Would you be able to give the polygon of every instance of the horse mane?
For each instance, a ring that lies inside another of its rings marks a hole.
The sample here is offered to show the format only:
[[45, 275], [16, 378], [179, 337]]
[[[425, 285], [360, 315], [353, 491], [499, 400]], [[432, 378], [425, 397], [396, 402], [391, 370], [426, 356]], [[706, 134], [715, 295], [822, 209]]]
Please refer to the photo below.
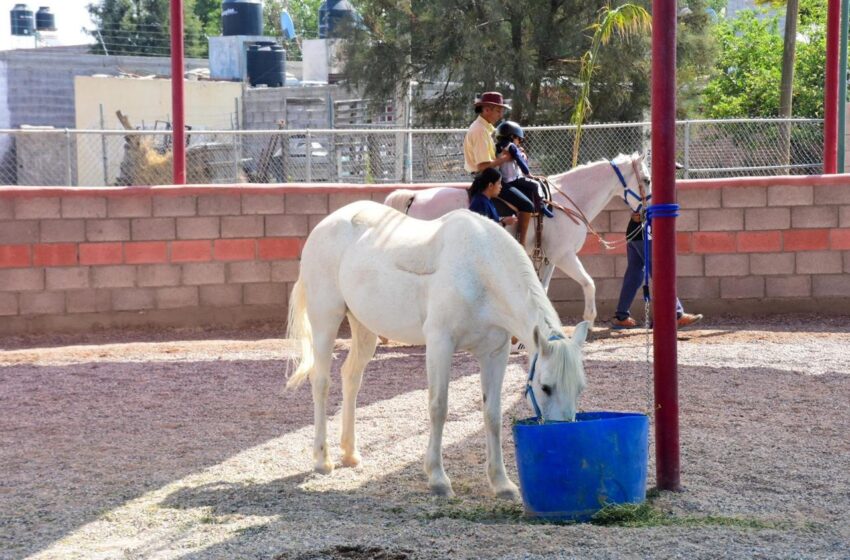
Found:
[[560, 181], [561, 178], [565, 176], [585, 172], [593, 168], [602, 163], [608, 164], [613, 163], [618, 166], [623, 163], [629, 162], [641, 156], [638, 152], [634, 152], [630, 155], [624, 154], [621, 153], [611, 160], [601, 159], [583, 164], [561, 173], [550, 176], [549, 179], [553, 181]]
[[[515, 240], [505, 235], [509, 241], [504, 252], [507, 261], [505, 265], [519, 274], [519, 279], [527, 288], [523, 304], [528, 313], [533, 315], [528, 318], [537, 326], [539, 336], [548, 343], [551, 353], [551, 374], [557, 382], [568, 388], [571, 395], [577, 395], [586, 383], [581, 351], [569, 340], [547, 341], [553, 334], [562, 336], [563, 332], [561, 320], [543, 288], [531, 262], [524, 250]], [[479, 215], [482, 220], [491, 221]], [[497, 228], [503, 232], [503, 228]]]
[[531, 315], [524, 318], [538, 327], [540, 337], [548, 338], [554, 333], [562, 333], [562, 326], [559, 316], [544, 290], [542, 285], [526, 252], [504, 229], [498, 226], [491, 220], [479, 215], [463, 210], [456, 210], [449, 214], [462, 213], [461, 215], [475, 218], [499, 231], [499, 235], [487, 235], [492, 240], [498, 239], [502, 248], [501, 257], [505, 261], [499, 265], [505, 270], [514, 271], [521, 286], [525, 286], [524, 297], [520, 305]]

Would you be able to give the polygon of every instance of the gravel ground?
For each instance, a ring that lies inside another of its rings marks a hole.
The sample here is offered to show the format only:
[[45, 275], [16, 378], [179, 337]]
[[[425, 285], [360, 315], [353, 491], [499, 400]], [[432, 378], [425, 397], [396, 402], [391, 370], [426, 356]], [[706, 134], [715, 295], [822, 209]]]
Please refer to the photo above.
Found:
[[[446, 467], [458, 497], [447, 501], [429, 497], [421, 464], [428, 433], [422, 347], [382, 346], [367, 370], [358, 408], [358, 433], [364, 465], [323, 476], [311, 473], [312, 405], [308, 387], [283, 393], [285, 361], [296, 349], [274, 326], [258, 326], [240, 331], [116, 331], [81, 336], [0, 338], [0, 558], [266, 558], [270, 559], [587, 558], [850, 558], [850, 346], [846, 317], [782, 316], [766, 318], [713, 317], [694, 330], [679, 332], [679, 358], [683, 493], [663, 492], [651, 501], [666, 523], [643, 528], [535, 524], [519, 518], [520, 506], [491, 498], [484, 474], [484, 446], [477, 365], [468, 355], [455, 356], [444, 445]], [[646, 331], [612, 332], [598, 328], [585, 348], [588, 386], [580, 405], [585, 410], [646, 410]], [[521, 398], [525, 358], [513, 357], [504, 387], [505, 453], [510, 476], [517, 480], [509, 419], [530, 413]], [[340, 388], [336, 377], [331, 399], [330, 439], [339, 440]], [[335, 368], [340, 367], [348, 342], [340, 338]]]

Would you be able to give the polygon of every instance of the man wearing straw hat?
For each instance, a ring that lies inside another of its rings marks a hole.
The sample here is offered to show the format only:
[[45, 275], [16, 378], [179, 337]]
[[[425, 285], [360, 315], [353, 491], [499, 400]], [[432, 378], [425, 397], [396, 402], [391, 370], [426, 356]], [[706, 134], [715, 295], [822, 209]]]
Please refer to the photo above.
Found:
[[[494, 138], [495, 125], [503, 118], [505, 110], [510, 110], [510, 106], [504, 103], [503, 95], [498, 92], [484, 92], [475, 102], [475, 111], [478, 116], [468, 129], [464, 141], [465, 170], [472, 174], [477, 174], [488, 168], [497, 168], [503, 164], [511, 161], [512, 157], [506, 149], [497, 156]], [[513, 212], [517, 214], [518, 220], [517, 232], [520, 243], [524, 245], [534, 205], [524, 194], [515, 188], [504, 186], [498, 198]]]

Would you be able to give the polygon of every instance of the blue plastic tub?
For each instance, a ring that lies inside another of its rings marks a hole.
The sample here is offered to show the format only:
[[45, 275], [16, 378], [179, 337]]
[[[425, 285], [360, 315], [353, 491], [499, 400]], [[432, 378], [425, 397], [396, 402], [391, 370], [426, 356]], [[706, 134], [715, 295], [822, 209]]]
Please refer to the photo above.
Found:
[[648, 417], [641, 413], [599, 411], [578, 413], [575, 422], [547, 422], [540, 425], [534, 417], [517, 422], [513, 428], [521, 493], [527, 515], [554, 521], [587, 521], [598, 511], [608, 504], [639, 503], [645, 500], [648, 462]]

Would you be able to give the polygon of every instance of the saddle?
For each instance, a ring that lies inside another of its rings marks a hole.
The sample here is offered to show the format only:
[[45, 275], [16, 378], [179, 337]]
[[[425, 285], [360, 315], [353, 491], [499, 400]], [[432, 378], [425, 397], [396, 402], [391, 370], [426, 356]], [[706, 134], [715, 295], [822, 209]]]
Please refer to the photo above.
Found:
[[[533, 217], [535, 226], [535, 245], [530, 256], [538, 276], [543, 265], [549, 262], [542, 248], [544, 218], [552, 218], [554, 215], [551, 208], [558, 208], [575, 220], [567, 210], [552, 200], [551, 193], [552, 189], [547, 178], [538, 176], [537, 180], [542, 188], [533, 201], [534, 207]], [[510, 216], [518, 212], [517, 208], [509, 202], [497, 197], [494, 202], [500, 217]]]

